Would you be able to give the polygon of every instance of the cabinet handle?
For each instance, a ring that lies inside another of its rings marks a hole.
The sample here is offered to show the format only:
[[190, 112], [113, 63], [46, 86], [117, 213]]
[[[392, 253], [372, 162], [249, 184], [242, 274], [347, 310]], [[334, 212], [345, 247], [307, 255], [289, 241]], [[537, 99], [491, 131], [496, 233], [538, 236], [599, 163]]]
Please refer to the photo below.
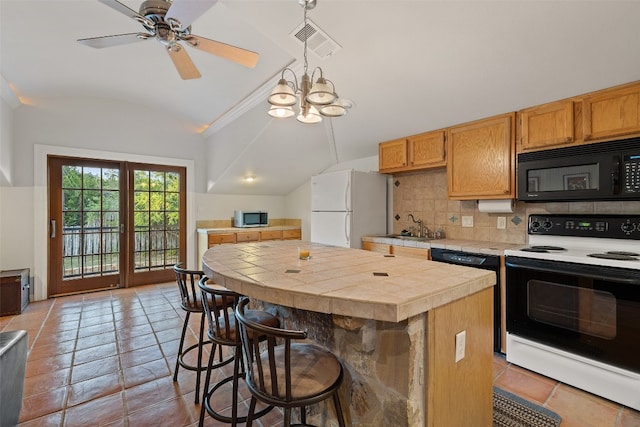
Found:
[[50, 222], [50, 238], [56, 238], [56, 221], [55, 219], [51, 219]]

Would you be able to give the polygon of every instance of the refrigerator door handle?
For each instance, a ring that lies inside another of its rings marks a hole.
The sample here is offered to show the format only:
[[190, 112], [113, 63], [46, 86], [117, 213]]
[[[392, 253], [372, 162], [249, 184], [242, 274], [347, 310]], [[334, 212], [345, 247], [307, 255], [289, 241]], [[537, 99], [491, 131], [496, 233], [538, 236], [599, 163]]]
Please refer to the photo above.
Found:
[[345, 207], [347, 211], [351, 211], [352, 210], [351, 205], [351, 199], [350, 195], [351, 191], [351, 176], [348, 176], [347, 180], [347, 184], [345, 190], [344, 197], [345, 203]]
[[350, 227], [351, 219], [350, 221], [351, 216], [351, 212], [347, 212], [345, 216], [345, 238], [347, 243], [347, 247], [350, 247]]

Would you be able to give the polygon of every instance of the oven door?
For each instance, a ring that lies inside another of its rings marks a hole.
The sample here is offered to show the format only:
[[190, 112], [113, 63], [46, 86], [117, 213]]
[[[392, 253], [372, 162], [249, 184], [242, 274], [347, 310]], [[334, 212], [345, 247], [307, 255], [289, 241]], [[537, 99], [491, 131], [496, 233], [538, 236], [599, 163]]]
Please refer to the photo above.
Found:
[[635, 351], [630, 351], [640, 340], [640, 270], [614, 268], [508, 256], [506, 260], [506, 328], [509, 333], [598, 361], [640, 373], [640, 359]]

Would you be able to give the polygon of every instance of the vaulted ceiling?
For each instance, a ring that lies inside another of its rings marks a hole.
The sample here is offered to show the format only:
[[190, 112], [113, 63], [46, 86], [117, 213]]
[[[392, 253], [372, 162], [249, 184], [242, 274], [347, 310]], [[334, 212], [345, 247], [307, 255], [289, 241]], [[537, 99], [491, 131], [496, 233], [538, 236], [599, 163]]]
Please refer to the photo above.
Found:
[[[480, 1], [318, 0], [318, 6], [309, 12], [309, 19], [341, 47], [325, 60], [310, 52], [308, 56], [310, 71], [318, 65], [335, 84], [339, 95], [356, 103], [346, 116], [315, 125], [304, 125], [291, 118], [285, 121], [268, 117], [266, 97], [286, 65], [302, 70], [302, 44], [290, 34], [302, 21], [303, 11], [296, 0], [221, 0], [192, 23], [193, 34], [255, 51], [261, 56], [253, 70], [189, 47], [185, 48], [202, 75], [201, 79], [181, 80], [162, 46], [154, 40], [95, 50], [75, 42], [82, 38], [141, 31], [138, 23], [99, 2], [92, 0], [0, 0], [0, 74], [25, 99], [86, 96], [113, 99], [172, 112], [190, 121], [214, 155], [208, 167], [211, 193], [287, 194], [309, 178], [336, 163], [376, 155], [378, 142], [494, 115], [640, 79], [640, 1]], [[251, 187], [241, 182], [241, 176], [255, 175], [257, 180]], [[130, 8], [138, 11], [141, 0], [120, 0]]]

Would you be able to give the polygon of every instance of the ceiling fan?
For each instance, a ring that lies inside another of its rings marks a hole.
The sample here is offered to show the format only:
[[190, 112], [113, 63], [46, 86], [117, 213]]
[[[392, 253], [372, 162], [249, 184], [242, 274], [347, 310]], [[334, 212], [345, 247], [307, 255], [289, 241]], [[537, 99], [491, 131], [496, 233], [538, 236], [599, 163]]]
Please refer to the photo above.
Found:
[[116, 0], [98, 0], [102, 3], [142, 24], [147, 32], [122, 34], [99, 37], [79, 39], [78, 42], [94, 48], [102, 48], [131, 43], [154, 38], [164, 45], [169, 55], [182, 79], [194, 79], [202, 77], [200, 73], [184, 48], [179, 42], [183, 42], [187, 45], [211, 54], [230, 60], [244, 66], [251, 68], [255, 67], [259, 57], [257, 53], [227, 44], [191, 34], [191, 23], [215, 4], [219, 0], [146, 0], [141, 4], [139, 13]]

